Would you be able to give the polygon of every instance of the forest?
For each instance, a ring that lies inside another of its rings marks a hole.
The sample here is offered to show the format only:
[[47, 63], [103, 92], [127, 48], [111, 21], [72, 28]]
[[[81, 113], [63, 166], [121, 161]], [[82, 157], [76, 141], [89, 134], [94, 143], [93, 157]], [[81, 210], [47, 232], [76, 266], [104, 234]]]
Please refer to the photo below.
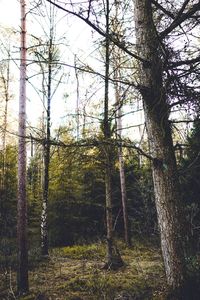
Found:
[[2, 0], [0, 20], [0, 150], [0, 300], [132, 300], [136, 299], [179, 300], [198, 300], [200, 293], [200, 52], [200, 0], [194, 0], [62, 0], [14, 0], [11, 7], [6, 1]]

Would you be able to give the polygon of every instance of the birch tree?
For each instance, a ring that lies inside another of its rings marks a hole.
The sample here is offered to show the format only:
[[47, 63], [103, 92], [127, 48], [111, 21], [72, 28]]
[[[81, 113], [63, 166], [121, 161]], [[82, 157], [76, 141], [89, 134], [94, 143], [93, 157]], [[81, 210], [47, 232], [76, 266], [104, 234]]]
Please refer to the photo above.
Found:
[[44, 168], [43, 191], [42, 211], [41, 218], [41, 250], [43, 255], [48, 255], [48, 225], [47, 220], [48, 216], [47, 209], [48, 204], [49, 182], [49, 174], [50, 152], [50, 138], [51, 134], [50, 129], [51, 123], [51, 110], [52, 88], [52, 71], [53, 49], [53, 30], [52, 17], [51, 4], [50, 6], [50, 30], [48, 50], [47, 66], [48, 70], [47, 81], [47, 94], [46, 120], [46, 136], [44, 142]]
[[[30, 53], [33, 57], [33, 60], [36, 65], [35, 73], [32, 77], [39, 76], [41, 81], [40, 87], [35, 87], [33, 81], [31, 84], [42, 102], [43, 110], [43, 117], [42, 115], [43, 122], [42, 131], [43, 141], [42, 145], [43, 149], [43, 168], [42, 191], [42, 203], [41, 222], [40, 226], [41, 232], [41, 251], [42, 255], [48, 255], [49, 244], [48, 237], [48, 219], [49, 185], [49, 170], [50, 164], [51, 142], [51, 112], [52, 100], [61, 82], [64, 75], [61, 66], [57, 65], [59, 58], [59, 48], [57, 44], [59, 39], [63, 47], [63, 41], [56, 34], [56, 25], [58, 21], [54, 6], [52, 4], [44, 3], [44, 8], [41, 4], [36, 7], [36, 12], [40, 18], [36, 19], [41, 29], [41, 35], [38, 37], [33, 35], [33, 40], [36, 45], [30, 46]], [[41, 20], [41, 15], [44, 18]]]
[[28, 260], [27, 237], [27, 211], [26, 188], [26, 142], [25, 138], [26, 134], [26, 48], [27, 50], [26, 41], [26, 0], [20, 0], [21, 16], [21, 29], [20, 66], [20, 82], [19, 105], [19, 127], [18, 132], [19, 136], [18, 157], [18, 214], [17, 218], [18, 222], [17, 225], [18, 247], [18, 276], [17, 281], [18, 293], [22, 294], [27, 292], [29, 288], [28, 277]]

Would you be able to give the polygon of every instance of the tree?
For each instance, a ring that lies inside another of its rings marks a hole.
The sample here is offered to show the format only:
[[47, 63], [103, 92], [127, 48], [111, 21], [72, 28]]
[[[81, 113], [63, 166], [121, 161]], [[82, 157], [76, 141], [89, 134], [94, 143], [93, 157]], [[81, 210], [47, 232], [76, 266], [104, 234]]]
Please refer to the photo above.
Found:
[[[3, 97], [5, 100], [4, 116], [2, 132], [2, 140], [3, 146], [2, 144], [3, 152], [3, 164], [2, 168], [3, 174], [2, 179], [3, 179], [1, 183], [3, 189], [4, 185], [4, 175], [5, 171], [6, 155], [6, 135], [8, 123], [8, 102], [10, 99], [9, 92], [10, 74], [10, 54], [8, 49], [8, 61], [6, 66], [1, 66], [1, 77], [0, 77], [2, 84], [2, 91]], [[6, 72], [6, 74], [3, 73]]]
[[109, 14], [110, 10], [109, 4], [109, 0], [106, 0], [106, 11], [105, 15], [106, 19], [106, 35], [107, 33], [105, 44], [105, 87], [104, 110], [104, 118], [103, 129], [104, 139], [105, 143], [109, 142], [104, 148], [105, 154], [105, 187], [106, 207], [106, 211], [107, 239], [107, 258], [106, 267], [112, 269], [123, 265], [123, 262], [118, 251], [114, 245], [113, 234], [113, 212], [112, 189], [112, 172], [113, 168], [112, 149], [109, 143], [111, 137], [111, 121], [109, 118], [109, 80], [110, 58], [110, 42], [109, 38], [110, 26], [110, 18]]
[[[127, 245], [128, 246], [132, 245], [131, 244], [131, 238], [130, 233], [128, 213], [127, 206], [127, 195], [126, 186], [125, 173], [124, 162], [123, 153], [123, 149], [121, 145], [119, 145], [118, 150], [119, 167], [120, 177], [121, 194], [122, 206], [123, 215], [124, 227], [124, 238]], [[122, 139], [122, 122], [121, 117], [122, 113], [121, 108], [121, 103], [119, 89], [118, 83], [116, 86], [116, 101], [118, 106], [117, 111], [116, 121], [117, 125], [117, 138]]]
[[135, 0], [135, 25], [137, 49], [138, 53], [142, 53], [144, 58], [148, 63], [140, 63], [138, 76], [140, 81], [139, 86], [139, 90], [143, 98], [146, 123], [151, 154], [153, 158], [152, 168], [153, 176], [155, 197], [161, 238], [161, 244], [167, 280], [168, 284], [174, 289], [182, 288], [185, 280], [185, 270], [183, 246], [183, 235], [182, 230], [184, 226], [182, 219], [183, 217], [181, 207], [180, 189], [179, 184], [178, 175], [172, 139], [171, 128], [169, 120], [169, 107], [166, 98], [166, 94], [163, 87], [163, 83], [162, 62], [160, 56], [160, 45], [154, 23], [151, 2], [146, 0], [139, 1]]
[[[72, 15], [77, 17], [89, 25], [99, 34], [107, 38], [113, 43], [138, 62], [137, 77], [135, 75], [133, 80], [122, 80], [125, 85], [129, 84], [137, 89], [141, 95], [144, 103], [144, 108], [146, 125], [150, 147], [150, 155], [146, 155], [152, 160], [152, 168], [157, 211], [161, 237], [161, 244], [168, 285], [174, 289], [182, 290], [186, 277], [183, 246], [182, 248], [184, 223], [181, 208], [181, 202], [180, 187], [172, 138], [171, 123], [169, 119], [171, 110], [175, 107], [187, 105], [198, 101], [199, 94], [198, 87], [195, 81], [199, 82], [199, 67], [200, 55], [189, 39], [183, 47], [183, 37], [194, 39], [196, 36], [195, 31], [199, 26], [197, 13], [200, 8], [200, 2], [187, 0], [180, 3], [177, 1], [167, 1], [166, 6], [163, 1], [159, 2], [154, 0], [150, 1], [145, 0], [139, 1], [135, 0], [134, 6], [135, 34], [132, 33], [136, 38], [137, 53], [135, 50], [135, 40], [130, 41], [129, 36], [125, 35], [122, 43], [113, 33], [107, 31], [106, 27], [102, 25], [102, 20], [96, 19], [98, 7], [92, 1], [82, 4], [75, 5], [72, 3], [63, 7], [57, 2], [53, 4]], [[177, 44], [177, 38], [182, 46], [175, 50]], [[114, 80], [110, 75], [108, 80]]]
[[[10, 102], [13, 98], [11, 93], [12, 87], [12, 79], [11, 68], [11, 57], [12, 53], [11, 50], [14, 42], [13, 37], [14, 34], [12, 29], [4, 28], [2, 28], [0, 32], [0, 53], [1, 57], [0, 70], [0, 85], [1, 105], [1, 109], [2, 113], [1, 120], [2, 120], [1, 127], [2, 145], [3, 153], [2, 178], [1, 183], [2, 189], [4, 186], [4, 177], [5, 179], [4, 173], [6, 172], [5, 168], [6, 162], [6, 148], [9, 137], [8, 130], [9, 132], [9, 125], [10, 121], [9, 114], [9, 106]], [[2, 37], [4, 38], [2, 41]]]
[[[40, 69], [37, 75], [41, 77], [41, 88], [39, 89], [34, 87], [42, 101], [44, 111], [43, 114], [43, 126], [42, 131], [43, 139], [42, 143], [43, 147], [43, 169], [42, 191], [43, 189], [42, 198], [41, 227], [41, 251], [42, 255], [48, 255], [49, 246], [48, 245], [48, 209], [49, 187], [49, 171], [50, 165], [51, 141], [51, 111], [52, 99], [56, 92], [59, 85], [60, 85], [63, 75], [63, 73], [60, 76], [59, 72], [62, 69], [57, 64], [59, 56], [59, 49], [56, 43], [58, 39], [56, 35], [56, 18], [55, 7], [51, 4], [45, 3], [45, 9], [40, 5], [36, 7], [36, 11], [39, 16], [45, 16], [45, 26], [40, 18], [39, 18], [38, 22], [42, 29], [40, 38], [33, 36], [37, 44], [30, 47], [30, 53], [33, 54], [33, 62], [38, 64]], [[46, 22], [48, 25], [48, 32], [46, 29]], [[59, 74], [60, 78], [58, 78]]]
[[20, 0], [21, 14], [21, 45], [20, 52], [21, 56], [20, 61], [20, 83], [19, 106], [19, 128], [18, 133], [19, 137], [18, 156], [18, 206], [17, 225], [18, 247], [18, 276], [17, 281], [18, 293], [22, 294], [27, 292], [29, 288], [28, 277], [28, 260], [27, 237], [27, 214], [26, 191], [26, 48], [27, 50], [26, 41], [26, 0]]
[[[13, 266], [11, 258], [15, 255], [17, 249], [16, 244], [16, 233], [17, 211], [16, 203], [17, 191], [17, 147], [13, 145], [8, 144], [5, 149], [0, 150], [0, 178], [4, 185], [0, 187], [0, 212], [1, 210], [0, 218], [0, 254], [3, 259], [2, 263], [6, 270]], [[3, 170], [3, 166], [4, 168], [4, 173]], [[4, 159], [6, 156], [6, 160]]]
[[47, 59], [48, 72], [47, 87], [47, 93], [44, 91], [45, 94], [47, 94], [46, 121], [46, 134], [44, 142], [44, 170], [43, 193], [43, 200], [41, 220], [41, 250], [43, 255], [48, 255], [48, 230], [47, 217], [48, 219], [47, 210], [48, 203], [49, 183], [49, 174], [50, 152], [50, 138], [51, 134], [50, 129], [51, 123], [51, 110], [52, 88], [52, 72], [53, 50], [53, 30], [54, 30], [52, 22], [52, 7], [50, 3], [50, 28], [49, 41]]
[[[127, 203], [127, 193], [126, 189], [125, 170], [124, 165], [123, 148], [121, 144], [122, 138], [122, 109], [124, 100], [126, 96], [126, 92], [123, 89], [122, 85], [117, 80], [122, 77], [121, 74], [121, 70], [120, 70], [123, 65], [123, 54], [122, 50], [115, 46], [113, 46], [112, 53], [113, 64], [115, 85], [114, 87], [115, 91], [115, 95], [116, 119], [117, 132], [116, 136], [119, 141], [118, 154], [119, 166], [120, 180], [121, 194], [122, 208], [124, 227], [124, 238], [127, 246], [131, 246], [131, 241], [130, 230], [129, 225], [130, 225], [128, 216]], [[119, 17], [120, 6], [120, 2], [115, 1], [115, 7], [116, 11], [112, 21], [112, 30], [115, 34], [116, 37], [119, 41], [123, 34], [122, 25], [118, 19]]]

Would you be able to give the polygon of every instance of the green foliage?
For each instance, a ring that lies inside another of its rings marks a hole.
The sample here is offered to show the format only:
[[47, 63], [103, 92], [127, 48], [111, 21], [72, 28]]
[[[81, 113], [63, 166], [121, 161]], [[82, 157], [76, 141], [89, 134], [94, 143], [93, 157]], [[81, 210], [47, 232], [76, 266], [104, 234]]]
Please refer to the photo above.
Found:
[[17, 167], [16, 163], [17, 159], [16, 147], [12, 146], [7, 146], [5, 150], [0, 152], [0, 169], [1, 173], [0, 180], [1, 184], [0, 189], [0, 262], [1, 266], [8, 268], [11, 264], [12, 266], [16, 259], [16, 226], [17, 204], [16, 200], [17, 194]]
[[199, 280], [200, 278], [200, 259], [199, 255], [195, 255], [193, 256], [187, 257], [187, 268], [188, 272], [190, 275], [194, 275], [194, 273], [198, 274]]
[[[78, 244], [104, 239], [105, 233], [105, 195], [104, 172], [105, 165], [104, 156], [104, 146], [100, 144], [100, 147], [87, 148], [69, 147], [52, 147], [51, 151], [48, 217], [50, 246], [62, 246]], [[148, 165], [141, 168], [138, 162], [137, 156], [134, 151], [125, 152], [125, 169], [128, 200], [128, 207], [132, 236], [142, 234], [151, 233], [154, 229], [155, 218], [153, 213], [154, 211], [154, 206], [152, 194], [152, 184]], [[7, 152], [7, 164], [5, 178], [5, 188], [7, 201], [5, 201], [4, 191], [2, 191], [1, 198], [2, 217], [0, 221], [3, 226], [1, 226], [1, 251], [9, 257], [10, 263], [16, 261], [16, 256], [12, 254], [16, 251], [16, 214], [17, 200], [16, 192], [17, 188], [16, 165], [16, 148], [8, 147]], [[40, 246], [40, 226], [42, 195], [42, 183], [43, 171], [42, 152], [39, 151], [29, 160], [27, 174], [28, 221], [29, 254], [34, 265], [37, 261], [36, 256], [40, 260], [38, 250]], [[112, 171], [113, 193], [113, 213], [115, 224], [115, 230], [116, 236], [123, 237], [123, 222], [120, 185], [119, 170], [117, 155], [117, 148], [113, 146], [113, 162]], [[64, 129], [61, 134], [66, 143], [74, 143], [73, 138], [66, 134]]]
[[199, 199], [200, 191], [200, 120], [196, 119], [194, 123], [193, 128], [189, 137], [188, 138], [188, 145], [186, 153], [186, 157], [182, 159], [181, 165], [182, 169], [181, 176], [180, 175], [183, 197], [185, 206], [185, 210], [188, 226], [188, 238], [191, 242], [190, 250], [195, 251], [200, 249], [200, 203]]
[[[104, 184], [101, 170], [99, 169], [98, 162], [96, 158], [97, 153], [96, 149], [86, 149], [75, 147], [63, 148], [59, 147], [52, 150], [53, 152], [50, 165], [50, 179], [49, 202], [49, 218], [50, 240], [51, 245], [69, 245], [86, 240], [91, 240], [97, 236], [101, 236], [104, 229]], [[74, 142], [72, 138], [64, 134], [63, 139], [66, 143], [70, 143]]]
[[144, 236], [157, 235], [157, 220], [154, 199], [153, 183], [150, 165], [148, 161], [144, 161], [141, 163], [140, 159], [135, 151], [129, 151], [127, 156], [128, 158], [125, 162], [126, 186], [127, 190], [128, 206], [128, 214], [129, 214], [132, 236]]
[[27, 173], [27, 189], [28, 211], [28, 231], [29, 247], [34, 249], [38, 247], [39, 247], [40, 241], [40, 224], [42, 204], [42, 177], [43, 171], [42, 169], [43, 165], [42, 161], [41, 154], [39, 151], [35, 156], [30, 158]]
[[[60, 246], [71, 245], [101, 239], [105, 236], [105, 185], [104, 181], [105, 159], [105, 146], [102, 142], [98, 147], [83, 148], [75, 147], [52, 147], [49, 175], [49, 201], [48, 208], [49, 240], [51, 246]], [[153, 188], [150, 168], [147, 163], [141, 166], [135, 151], [125, 151], [125, 166], [126, 182], [128, 202], [128, 210], [132, 235], [143, 235], [155, 233], [156, 223], [156, 218], [155, 207], [153, 199]], [[42, 189], [42, 162], [39, 152], [29, 162], [28, 175], [29, 231], [30, 241], [36, 248], [39, 243], [40, 237], [40, 224]], [[117, 152], [117, 147], [113, 145], [110, 150], [112, 150], [112, 178], [113, 218], [115, 222], [115, 231], [117, 236], [122, 237], [124, 233], [119, 172], [119, 168]], [[70, 144], [75, 142], [72, 137], [68, 135], [67, 131], [63, 127], [60, 131], [61, 137], [66, 144]]]
[[56, 256], [57, 255], [64, 257], [67, 257], [73, 259], [94, 259], [105, 258], [105, 253], [106, 255], [105, 249], [105, 245], [101, 243], [95, 243], [97, 244], [92, 244], [88, 245], [84, 244], [85, 245], [77, 245], [68, 247], [56, 248], [52, 249], [52, 255]]

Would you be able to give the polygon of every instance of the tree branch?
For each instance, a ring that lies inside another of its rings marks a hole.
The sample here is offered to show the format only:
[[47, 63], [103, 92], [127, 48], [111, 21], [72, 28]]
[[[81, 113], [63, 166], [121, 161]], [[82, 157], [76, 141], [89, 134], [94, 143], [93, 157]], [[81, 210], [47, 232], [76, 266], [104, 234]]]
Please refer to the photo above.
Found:
[[161, 31], [160, 37], [163, 39], [171, 32], [177, 27], [181, 25], [185, 20], [191, 17], [199, 10], [200, 10], [200, 0], [197, 2], [199, 3], [194, 4], [186, 13], [182, 14], [180, 14], [181, 11], [183, 7], [182, 7], [177, 16], [168, 28], [166, 28], [162, 33]]
[[175, 17], [171, 12], [167, 10], [160, 4], [155, 0], [151, 0], [152, 3], [165, 14], [173, 19], [175, 19]]
[[172, 62], [169, 64], [169, 68], [172, 67], [176, 67], [184, 65], [189, 65], [200, 62], [200, 55], [195, 58], [193, 59], [190, 59], [182, 61]]
[[56, 3], [52, 0], [45, 0], [48, 2], [52, 4], [58, 8], [80, 19], [87, 24], [92, 28], [98, 33], [102, 36], [106, 38], [107, 37], [117, 46], [121, 49], [126, 53], [132, 57], [147, 65], [149, 65], [150, 62], [134, 53], [129, 50], [125, 47], [123, 43], [122, 43], [116, 39], [114, 39], [112, 35], [108, 35], [101, 29], [94, 24], [87, 18], [84, 17], [78, 13], [69, 10]]
[[185, 0], [177, 15], [174, 21], [179, 19], [181, 16], [187, 5], [190, 1], [191, 0]]

